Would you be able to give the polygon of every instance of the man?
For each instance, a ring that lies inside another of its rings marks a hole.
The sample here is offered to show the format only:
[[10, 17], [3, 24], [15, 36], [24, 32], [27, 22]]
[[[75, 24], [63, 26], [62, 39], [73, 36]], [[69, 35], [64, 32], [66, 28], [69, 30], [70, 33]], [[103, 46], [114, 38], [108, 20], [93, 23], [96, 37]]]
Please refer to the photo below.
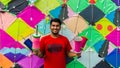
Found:
[[40, 56], [38, 57], [43, 57], [44, 59], [44, 68], [66, 68], [66, 56], [71, 57], [79, 56], [81, 55], [73, 52], [71, 52], [72, 47], [71, 49], [71, 46], [69, 40], [65, 37], [59, 34], [59, 30], [60, 32], [62, 22], [57, 18], [53, 19], [50, 21], [50, 28], [51, 32], [50, 34], [45, 36], [41, 38], [40, 43], [40, 50], [39, 54], [36, 54]]

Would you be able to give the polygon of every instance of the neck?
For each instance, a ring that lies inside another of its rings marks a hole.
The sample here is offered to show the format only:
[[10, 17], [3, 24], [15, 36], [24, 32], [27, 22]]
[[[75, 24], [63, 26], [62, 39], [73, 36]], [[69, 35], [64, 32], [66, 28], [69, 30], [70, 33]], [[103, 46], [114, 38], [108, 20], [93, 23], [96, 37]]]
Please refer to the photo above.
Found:
[[51, 33], [51, 35], [53, 38], [57, 38], [59, 35], [60, 34], [55, 34]]

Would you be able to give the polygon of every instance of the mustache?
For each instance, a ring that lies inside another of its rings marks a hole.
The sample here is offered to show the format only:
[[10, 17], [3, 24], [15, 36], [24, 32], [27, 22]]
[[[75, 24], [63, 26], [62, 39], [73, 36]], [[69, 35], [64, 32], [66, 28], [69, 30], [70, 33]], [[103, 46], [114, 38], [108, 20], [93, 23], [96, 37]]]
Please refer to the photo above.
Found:
[[56, 33], [52, 32], [52, 34], [57, 35], [60, 33], [58, 32]]

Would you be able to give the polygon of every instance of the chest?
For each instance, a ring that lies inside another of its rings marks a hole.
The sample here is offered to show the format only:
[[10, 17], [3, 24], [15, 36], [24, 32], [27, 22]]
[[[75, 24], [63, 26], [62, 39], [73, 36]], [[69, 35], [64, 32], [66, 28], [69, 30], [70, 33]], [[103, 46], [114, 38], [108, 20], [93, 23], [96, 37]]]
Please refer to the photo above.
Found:
[[54, 52], [58, 52], [65, 51], [66, 46], [66, 42], [62, 39], [47, 39], [45, 42], [45, 47], [46, 51], [51, 52], [51, 53]]

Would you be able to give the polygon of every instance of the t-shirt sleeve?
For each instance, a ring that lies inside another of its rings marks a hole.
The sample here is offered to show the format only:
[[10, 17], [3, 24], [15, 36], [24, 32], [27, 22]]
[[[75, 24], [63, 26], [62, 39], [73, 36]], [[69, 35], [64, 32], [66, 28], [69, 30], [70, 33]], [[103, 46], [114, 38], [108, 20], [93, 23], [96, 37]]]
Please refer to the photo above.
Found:
[[44, 41], [45, 43], [44, 38], [43, 36], [40, 40], [40, 50], [43, 54], [45, 51], [45, 44]]

